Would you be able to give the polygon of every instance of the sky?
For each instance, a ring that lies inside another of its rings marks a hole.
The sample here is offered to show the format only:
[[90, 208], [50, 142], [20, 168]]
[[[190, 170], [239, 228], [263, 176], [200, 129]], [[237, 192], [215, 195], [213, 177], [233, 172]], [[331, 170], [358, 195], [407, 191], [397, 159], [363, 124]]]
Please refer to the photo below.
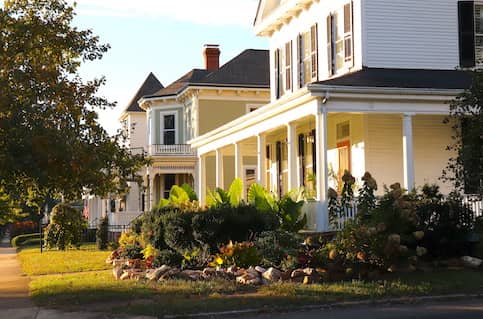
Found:
[[153, 72], [165, 87], [193, 68], [203, 68], [202, 49], [204, 44], [219, 44], [221, 52], [220, 63], [226, 62], [247, 48], [264, 49], [268, 48], [268, 39], [255, 36], [252, 26], [257, 7], [258, 0], [178, 0], [174, 1], [162, 0], [77, 0], [76, 14], [74, 25], [82, 29], [92, 29], [94, 34], [99, 36], [101, 43], [109, 43], [112, 47], [101, 60], [83, 64], [79, 72], [85, 81], [105, 75], [107, 83], [100, 91], [100, 95], [107, 97], [110, 101], [116, 101], [117, 105], [114, 109], [100, 112], [99, 121], [109, 133], [114, 134], [119, 127], [118, 117], [134, 95], [149, 73]]

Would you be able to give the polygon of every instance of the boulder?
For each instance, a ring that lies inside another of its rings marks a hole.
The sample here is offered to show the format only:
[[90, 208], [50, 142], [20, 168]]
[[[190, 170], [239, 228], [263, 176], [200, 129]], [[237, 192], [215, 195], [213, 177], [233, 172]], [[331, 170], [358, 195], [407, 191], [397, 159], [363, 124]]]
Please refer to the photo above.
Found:
[[262, 273], [262, 275], [263, 279], [268, 280], [266, 281], [273, 282], [280, 281], [282, 276], [282, 272], [272, 267], [269, 268], [269, 269]]
[[315, 273], [311, 275], [307, 275], [303, 277], [303, 279], [302, 283], [307, 285], [308, 284], [314, 284], [319, 282], [320, 281], [320, 277]]
[[122, 280], [126, 280], [130, 278], [130, 273], [127, 271], [123, 271], [123, 272], [119, 279]]
[[304, 277], [306, 274], [304, 269], [299, 269], [301, 268], [297, 269], [296, 269], [292, 271], [290, 276], [293, 280], [293, 278]]
[[174, 278], [175, 276], [181, 272], [181, 270], [177, 268], [171, 268], [171, 269], [167, 271], [162, 275], [160, 276], [158, 281], [162, 281]]
[[146, 273], [146, 278], [151, 281], [156, 281], [165, 273], [171, 269], [172, 268], [166, 265], [162, 265], [161, 267], [151, 270]]
[[257, 274], [256, 274], [252, 272], [247, 272], [247, 273], [241, 276], [236, 277], [236, 283], [246, 285], [258, 285], [262, 284], [262, 280], [257, 272]]
[[267, 271], [266, 269], [260, 266], [256, 266], [255, 269], [258, 273], [262, 274]]
[[470, 268], [476, 268], [480, 267], [483, 262], [483, 260], [475, 257], [468, 256], [465, 256], [461, 257], [461, 261], [462, 261], [464, 266]]
[[188, 280], [197, 281], [203, 278], [203, 271], [197, 270], [184, 270], [177, 274], [177, 277], [183, 279]]
[[114, 267], [113, 268], [113, 275], [116, 280], [119, 280], [122, 274], [123, 274], [123, 270], [121, 266], [116, 266]]

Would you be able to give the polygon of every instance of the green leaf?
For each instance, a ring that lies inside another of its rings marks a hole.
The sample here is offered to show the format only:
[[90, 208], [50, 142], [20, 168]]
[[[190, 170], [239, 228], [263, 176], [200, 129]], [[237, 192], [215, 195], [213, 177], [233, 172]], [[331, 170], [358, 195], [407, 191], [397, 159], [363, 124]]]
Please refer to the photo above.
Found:
[[189, 202], [190, 200], [188, 193], [182, 188], [176, 185], [174, 185], [171, 189], [170, 191], [169, 200], [172, 204], [177, 205], [183, 204]]
[[229, 188], [228, 192], [229, 202], [232, 207], [237, 207], [241, 203], [243, 194], [243, 183], [241, 179], [239, 178], [235, 178]]
[[198, 199], [197, 195], [190, 185], [186, 184], [182, 184], [184, 185], [181, 185], [181, 188], [188, 194], [190, 202], [191, 201], [197, 201]]

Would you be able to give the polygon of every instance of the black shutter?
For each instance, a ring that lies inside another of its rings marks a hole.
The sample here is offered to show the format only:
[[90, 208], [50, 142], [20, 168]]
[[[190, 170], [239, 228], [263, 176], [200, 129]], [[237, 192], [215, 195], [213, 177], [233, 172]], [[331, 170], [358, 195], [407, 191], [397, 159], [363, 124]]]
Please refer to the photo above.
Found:
[[304, 71], [303, 56], [304, 54], [303, 49], [304, 51], [303, 44], [303, 39], [301, 34], [299, 34], [297, 38], [298, 46], [297, 54], [298, 74], [298, 83], [300, 89], [304, 86]]
[[474, 17], [474, 1], [458, 1], [458, 14], [459, 36], [459, 42], [460, 64], [461, 67], [471, 67], [475, 66], [475, 40]]
[[335, 55], [333, 53], [333, 47], [332, 42], [333, 44], [332, 34], [333, 30], [332, 32], [333, 19], [332, 15], [328, 15], [326, 21], [327, 41], [327, 54], [328, 62], [327, 60], [328, 70], [328, 75], [331, 76], [334, 74], [334, 59]]
[[278, 49], [277, 48], [274, 52], [274, 82], [275, 88], [274, 86], [275, 91], [275, 94], [277, 99], [281, 97], [280, 93], [281, 90], [280, 85], [280, 76], [279, 72], [280, 58], [280, 50]]

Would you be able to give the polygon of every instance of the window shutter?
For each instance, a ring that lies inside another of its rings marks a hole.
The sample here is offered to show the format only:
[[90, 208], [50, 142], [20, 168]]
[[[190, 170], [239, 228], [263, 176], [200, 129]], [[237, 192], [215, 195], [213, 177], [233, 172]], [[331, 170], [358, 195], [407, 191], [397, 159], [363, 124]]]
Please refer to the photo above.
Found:
[[352, 67], [354, 66], [354, 43], [353, 20], [353, 12], [352, 1], [345, 5], [344, 6], [344, 34], [346, 35], [345, 40], [344, 46], [345, 50], [345, 61], [347, 66]]
[[316, 24], [311, 27], [311, 44], [310, 42], [311, 48], [311, 75], [312, 81], [317, 81], [318, 79], [318, 25]]
[[278, 49], [277, 48], [274, 52], [274, 86], [275, 94], [277, 99], [280, 98], [280, 81], [279, 74], [280, 54], [280, 50]]
[[460, 64], [461, 67], [471, 67], [475, 66], [475, 40], [474, 17], [474, 1], [458, 1], [458, 15], [459, 37], [459, 42]]
[[332, 36], [333, 32], [332, 31], [332, 19], [333, 21], [332, 15], [328, 15], [326, 21], [327, 29], [327, 44], [328, 72], [329, 76], [331, 76], [335, 73], [333, 73], [334, 69], [333, 64], [333, 52], [332, 45], [333, 41]]
[[285, 87], [286, 91], [291, 91], [292, 89], [292, 41], [286, 43], [285, 48]]
[[304, 86], [304, 74], [303, 55], [303, 49], [304, 51], [303, 44], [303, 37], [300, 33], [297, 38], [298, 46], [297, 54], [298, 68], [298, 83], [300, 89]]

